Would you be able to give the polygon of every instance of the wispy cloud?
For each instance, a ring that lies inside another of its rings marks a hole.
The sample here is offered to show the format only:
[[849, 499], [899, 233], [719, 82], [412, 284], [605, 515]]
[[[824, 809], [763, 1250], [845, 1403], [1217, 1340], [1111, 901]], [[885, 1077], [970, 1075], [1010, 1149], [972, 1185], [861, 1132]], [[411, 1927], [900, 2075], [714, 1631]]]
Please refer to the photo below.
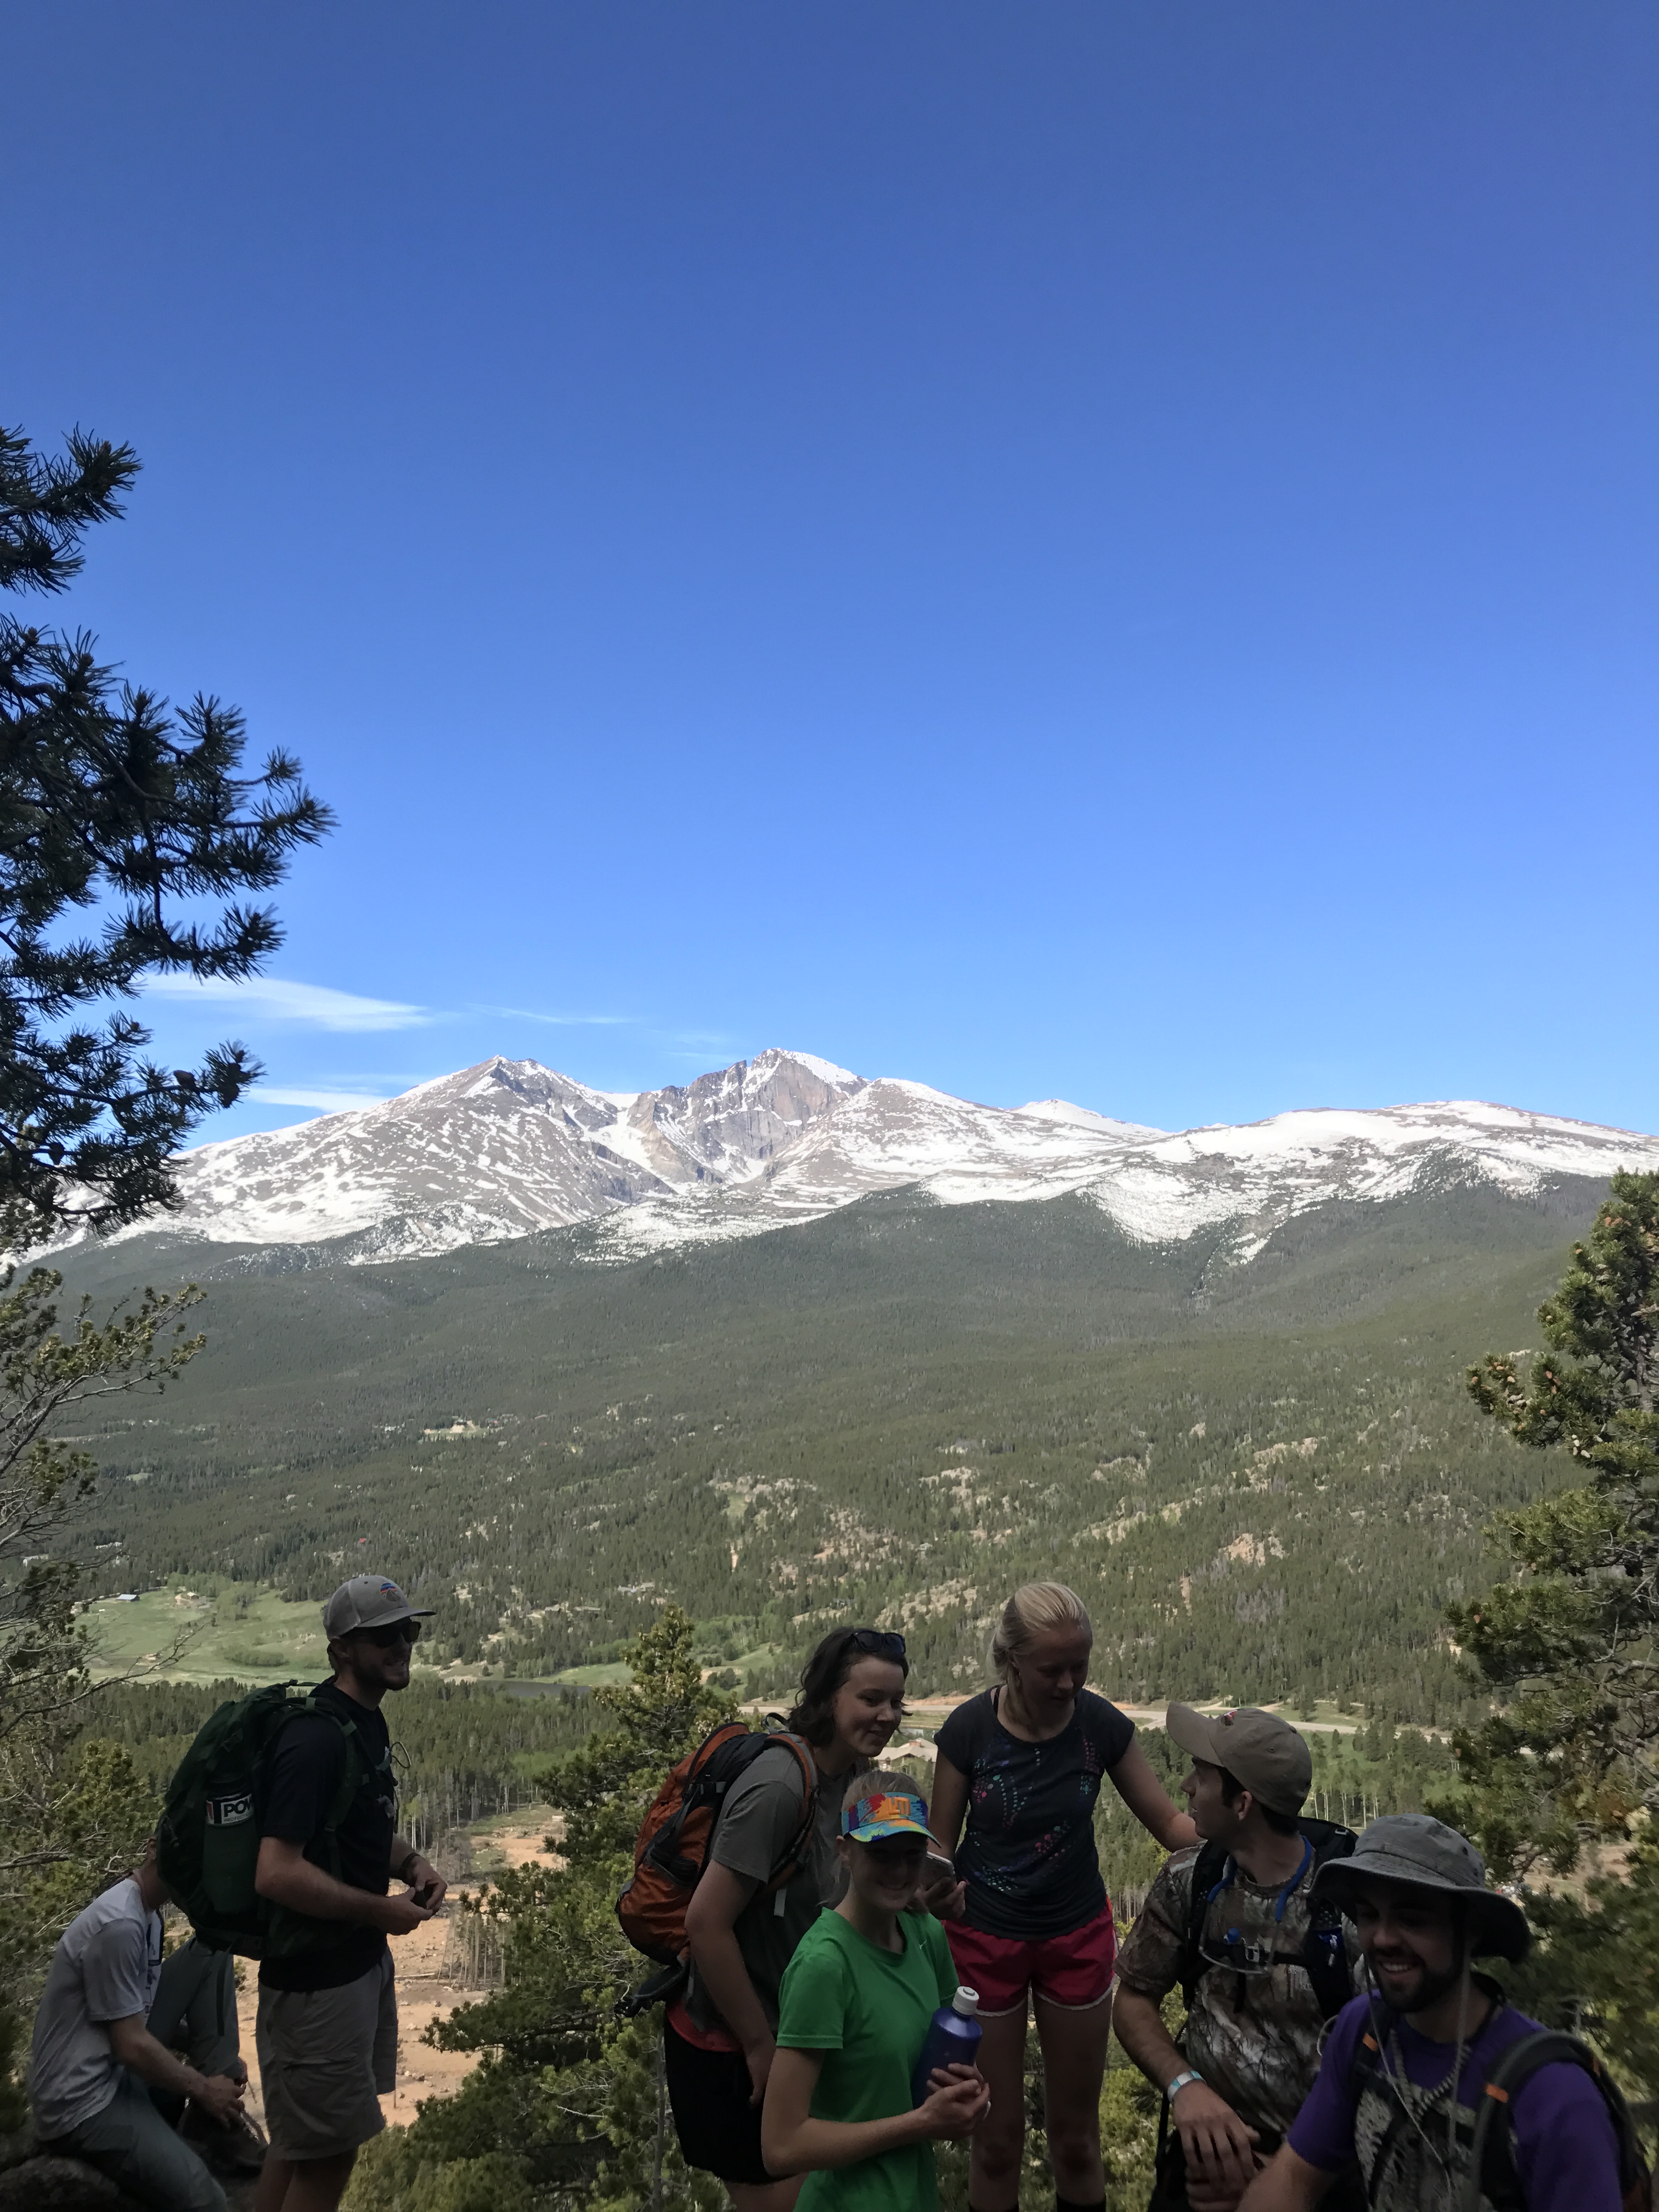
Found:
[[386, 1031], [424, 1026], [440, 1018], [418, 1006], [359, 995], [322, 986], [260, 976], [240, 981], [221, 978], [199, 979], [182, 975], [162, 975], [149, 980], [146, 994], [185, 1002], [214, 1003], [240, 1009], [250, 1017], [296, 1022], [334, 1032]]
[[327, 1113], [356, 1110], [384, 1103], [386, 1094], [336, 1090], [270, 1086], [261, 1084], [247, 1096], [253, 1103], [266, 1103], [280, 1105], [313, 1108]]
[[550, 1026], [616, 1026], [630, 1025], [635, 1018], [613, 1014], [582, 1014], [548, 1012], [509, 1006], [493, 1006], [478, 1008], [479, 1012], [495, 1016], [526, 1020]]

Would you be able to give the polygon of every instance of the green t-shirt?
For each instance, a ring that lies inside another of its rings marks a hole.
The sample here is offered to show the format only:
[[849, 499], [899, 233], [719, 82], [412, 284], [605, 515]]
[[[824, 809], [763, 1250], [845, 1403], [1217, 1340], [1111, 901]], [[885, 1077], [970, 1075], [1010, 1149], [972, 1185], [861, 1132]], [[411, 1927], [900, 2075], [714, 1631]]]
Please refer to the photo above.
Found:
[[[782, 1978], [777, 2044], [781, 2047], [822, 2051], [826, 2055], [810, 2109], [814, 2118], [848, 2124], [884, 2118], [911, 2110], [910, 2078], [935, 2010], [954, 1996], [958, 1979], [943, 1929], [931, 1915], [908, 1912], [898, 1917], [905, 1948], [897, 1954], [882, 1951], [833, 1910], [825, 1910], [804, 1936]], [[848, 2166], [808, 2174], [796, 2212], [934, 2212], [936, 2185], [933, 2145], [922, 2141]]]

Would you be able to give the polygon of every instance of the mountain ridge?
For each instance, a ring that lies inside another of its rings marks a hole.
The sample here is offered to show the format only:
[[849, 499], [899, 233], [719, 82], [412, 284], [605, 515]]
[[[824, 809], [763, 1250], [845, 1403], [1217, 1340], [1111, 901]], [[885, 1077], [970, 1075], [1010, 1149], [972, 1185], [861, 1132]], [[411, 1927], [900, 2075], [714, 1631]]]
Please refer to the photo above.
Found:
[[495, 1056], [372, 1106], [201, 1147], [179, 1158], [180, 1208], [154, 1228], [185, 1241], [263, 1246], [336, 1244], [353, 1263], [423, 1256], [588, 1224], [601, 1224], [599, 1255], [622, 1261], [676, 1244], [745, 1237], [814, 1219], [874, 1193], [917, 1187], [936, 1203], [1028, 1202], [1080, 1192], [1136, 1242], [1162, 1244], [1221, 1228], [1230, 1258], [1248, 1262], [1280, 1224], [1317, 1205], [1484, 1184], [1521, 1196], [1559, 1176], [1603, 1180], [1618, 1167], [1659, 1169], [1659, 1138], [1476, 1100], [1291, 1110], [1257, 1122], [1165, 1133], [1051, 1097], [1009, 1109], [957, 1098], [908, 1078], [860, 1076], [815, 1054], [775, 1048], [679, 1085], [636, 1093], [601, 1091], [536, 1061]]

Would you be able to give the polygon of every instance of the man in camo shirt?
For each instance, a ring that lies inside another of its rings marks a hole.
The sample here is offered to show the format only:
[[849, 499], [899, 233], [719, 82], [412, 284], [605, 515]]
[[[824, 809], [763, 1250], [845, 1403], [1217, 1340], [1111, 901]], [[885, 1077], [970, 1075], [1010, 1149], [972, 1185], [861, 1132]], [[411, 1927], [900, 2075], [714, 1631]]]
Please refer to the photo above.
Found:
[[[1352, 1832], [1298, 1816], [1311, 1782], [1310, 1753], [1299, 1733], [1273, 1715], [1246, 1708], [1212, 1720], [1182, 1705], [1169, 1705], [1167, 1733], [1194, 1761], [1183, 1786], [1203, 1845], [1173, 1855], [1158, 1876], [1120, 1955], [1115, 2025], [1121, 2042], [1169, 2106], [1152, 2212], [1229, 2212], [1287, 2131], [1318, 2075], [1324, 2026], [1355, 1991], [1358, 1942], [1334, 1910], [1311, 1897], [1317, 1866], [1353, 1849]], [[1177, 1987], [1190, 1993], [1182, 2046], [1172, 2039], [1161, 2020], [1161, 2001]], [[1327, 2205], [1364, 2204], [1343, 2178]]]

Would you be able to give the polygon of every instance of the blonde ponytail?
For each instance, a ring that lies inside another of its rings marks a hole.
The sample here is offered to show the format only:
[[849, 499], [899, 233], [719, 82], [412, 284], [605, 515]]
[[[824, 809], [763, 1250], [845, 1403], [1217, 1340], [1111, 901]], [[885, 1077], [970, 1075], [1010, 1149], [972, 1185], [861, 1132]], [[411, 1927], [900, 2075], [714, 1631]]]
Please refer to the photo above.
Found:
[[991, 1666], [1002, 1684], [1009, 1684], [1011, 1663], [1024, 1655], [1040, 1636], [1057, 1628], [1075, 1631], [1092, 1641], [1092, 1625], [1083, 1602], [1069, 1587], [1056, 1582], [1044, 1581], [1023, 1585], [1007, 1601], [988, 1649]]

